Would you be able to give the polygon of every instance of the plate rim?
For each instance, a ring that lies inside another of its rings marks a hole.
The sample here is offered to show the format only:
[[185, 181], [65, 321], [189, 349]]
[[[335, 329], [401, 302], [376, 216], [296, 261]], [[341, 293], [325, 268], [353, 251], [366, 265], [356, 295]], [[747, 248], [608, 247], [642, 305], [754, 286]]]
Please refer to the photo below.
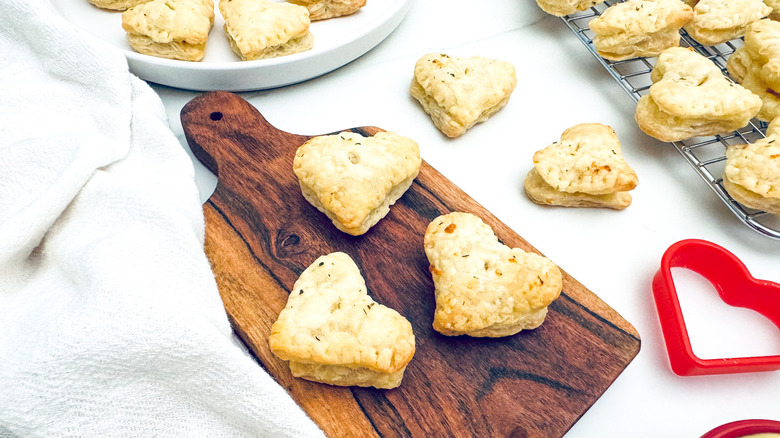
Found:
[[[270, 89], [307, 81], [337, 69], [360, 57], [375, 47], [391, 34], [403, 20], [411, 7], [412, 0], [388, 0], [389, 3], [385, 12], [372, 20], [362, 24], [347, 36], [320, 48], [316, 47], [312, 50], [274, 58], [246, 61], [237, 58], [233, 61], [186, 61], [145, 55], [117, 45], [97, 35], [91, 34], [121, 52], [127, 61], [130, 71], [145, 80], [163, 85], [189, 90], [209, 91], [213, 90], [244, 91]], [[214, 81], [214, 86], [208, 85], [206, 76], [221, 74], [234, 78], [243, 73], [276, 69], [295, 68], [310, 61], [316, 62], [324, 57], [336, 59], [334, 67], [332, 62], [323, 63], [323, 68], [301, 75], [293, 75], [290, 81], [264, 81], [262, 77], [255, 82], [237, 79], [240, 83], [224, 87], [225, 80]], [[176, 80], [179, 75], [175, 74], [171, 75], [173, 80], [167, 80], [162, 70], [171, 69], [182, 74], [197, 75], [195, 82], [185, 84], [183, 80]], [[83, 27], [64, 16], [60, 8], [65, 0], [48, 0], [55, 12], [77, 28]], [[342, 57], [332, 57], [334, 52], [348, 52]], [[365, 44], [360, 44], [376, 34], [376, 39]], [[109, 13], [121, 13], [121, 11], [105, 11]]]

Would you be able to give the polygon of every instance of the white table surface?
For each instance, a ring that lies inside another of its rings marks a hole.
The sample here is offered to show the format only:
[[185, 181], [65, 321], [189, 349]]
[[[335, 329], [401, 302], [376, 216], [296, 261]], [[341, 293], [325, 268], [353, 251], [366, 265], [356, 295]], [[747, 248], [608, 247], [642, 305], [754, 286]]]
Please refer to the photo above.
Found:
[[[373, 125], [398, 132], [417, 141], [423, 158], [579, 281], [603, 299], [636, 327], [642, 338], [641, 352], [592, 408], [569, 431], [566, 437], [697, 437], [714, 427], [730, 421], [755, 418], [780, 420], [780, 372], [693, 377], [678, 377], [670, 371], [651, 291], [651, 280], [667, 247], [681, 239], [698, 238], [718, 243], [740, 257], [755, 277], [780, 282], [780, 244], [749, 229], [735, 218], [671, 145], [649, 138], [638, 129], [633, 119], [634, 103], [559, 18], [544, 14], [532, 0], [416, 0], [405, 20], [388, 39], [359, 59], [327, 75], [300, 84], [272, 90], [242, 93], [275, 127], [297, 134], [319, 134], [356, 126]], [[624, 211], [541, 207], [528, 200], [521, 189], [534, 152], [557, 140], [564, 129], [582, 122], [600, 122], [614, 127], [622, 143], [625, 157], [640, 177], [632, 205]], [[464, 56], [480, 55], [508, 60], [517, 68], [518, 85], [505, 109], [455, 140], [441, 134], [407, 91], [415, 61], [429, 51]], [[703, 358], [780, 354], [780, 337], [775, 326], [754, 312], [725, 306], [706, 282], [687, 271], [674, 270], [695, 352]], [[168, 110], [171, 126], [189, 152], [179, 119], [180, 108], [198, 93], [154, 85]], [[215, 188], [216, 178], [196, 161], [196, 178], [204, 201]]]

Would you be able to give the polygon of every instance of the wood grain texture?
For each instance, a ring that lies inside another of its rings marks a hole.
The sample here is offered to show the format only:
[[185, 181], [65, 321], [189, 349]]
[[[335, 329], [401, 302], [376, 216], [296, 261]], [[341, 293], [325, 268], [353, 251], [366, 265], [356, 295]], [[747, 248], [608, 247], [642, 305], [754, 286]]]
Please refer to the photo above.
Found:
[[[196, 97], [182, 109], [181, 117], [185, 135], [194, 154], [219, 178], [217, 188], [204, 207], [206, 222], [206, 251], [234, 329], [263, 366], [330, 437], [367, 436], [399, 437], [472, 436], [561, 437], [610, 385], [640, 350], [640, 338], [633, 326], [581, 284], [564, 272], [563, 293], [550, 307], [546, 322], [538, 329], [499, 339], [442, 336], [431, 328], [434, 306], [433, 285], [423, 247], [424, 230], [433, 218], [451, 211], [466, 211], [480, 216], [507, 245], [538, 252], [528, 243], [425, 162], [413, 186], [366, 235], [354, 237], [338, 231], [327, 218], [304, 199], [291, 166], [296, 149], [310, 137], [283, 132], [270, 125], [252, 105], [233, 93], [213, 92]], [[302, 271], [320, 255], [343, 250], [358, 263], [373, 299], [400, 312], [412, 323], [418, 349], [408, 367], [401, 387], [391, 390], [335, 387], [292, 378], [287, 364], [271, 354], [267, 342], [271, 326], [286, 302], [288, 292]], [[368, 136], [381, 130], [372, 126], [350, 129]]]

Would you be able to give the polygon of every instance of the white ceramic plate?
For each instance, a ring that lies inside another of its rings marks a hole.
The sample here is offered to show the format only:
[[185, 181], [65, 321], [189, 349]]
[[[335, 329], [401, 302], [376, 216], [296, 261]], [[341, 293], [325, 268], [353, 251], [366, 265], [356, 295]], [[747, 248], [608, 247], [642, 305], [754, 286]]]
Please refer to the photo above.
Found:
[[279, 58], [251, 61], [241, 61], [230, 47], [223, 30], [224, 21], [217, 9], [213, 28], [210, 34], [204, 59], [200, 62], [191, 62], [152, 57], [134, 52], [127, 43], [125, 33], [121, 26], [121, 12], [114, 12], [98, 9], [85, 0], [50, 0], [62, 16], [73, 24], [123, 50], [126, 56], [130, 70], [144, 80], [183, 89], [203, 91], [223, 90], [228, 91], [244, 91], [274, 88], [304, 81], [321, 75], [341, 67], [369, 51], [387, 37], [401, 22], [411, 5], [411, 0], [368, 0], [366, 5], [356, 13], [349, 16], [313, 22], [310, 29], [316, 39], [312, 50]]

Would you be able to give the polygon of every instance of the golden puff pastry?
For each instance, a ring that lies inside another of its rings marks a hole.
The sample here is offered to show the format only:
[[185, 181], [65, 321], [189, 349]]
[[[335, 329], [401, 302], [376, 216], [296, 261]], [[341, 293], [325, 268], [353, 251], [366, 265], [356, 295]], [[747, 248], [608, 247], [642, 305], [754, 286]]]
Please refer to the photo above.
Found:
[[541, 205], [550, 205], [568, 207], [599, 208], [609, 208], [617, 210], [621, 210], [627, 208], [632, 202], [632, 197], [630, 193], [626, 191], [622, 191], [606, 194], [595, 195], [582, 192], [568, 193], [557, 190], [551, 186], [541, 177], [536, 169], [532, 168], [526, 177], [524, 183], [524, 190], [527, 196], [534, 202]]
[[366, 5], [366, 0], [287, 0], [291, 3], [306, 7], [309, 11], [311, 21], [333, 18], [353, 14]]
[[411, 95], [420, 102], [425, 112], [429, 114], [435, 126], [450, 138], [459, 137], [475, 124], [486, 120], [506, 105], [517, 84], [516, 73], [513, 65], [505, 61], [478, 56], [470, 57], [458, 57], [445, 54], [429, 53], [420, 58], [416, 63], [410, 89]]
[[490, 227], [478, 217], [470, 213], [455, 212], [437, 217], [427, 227], [424, 238], [424, 246], [434, 283], [436, 307], [434, 315], [433, 328], [442, 334], [450, 336], [465, 335], [476, 337], [500, 337], [513, 335], [523, 330], [536, 328], [543, 323], [547, 314], [547, 308], [560, 294], [562, 287], [562, 275], [557, 266], [545, 257], [516, 248], [510, 248], [500, 243]]
[[557, 16], [565, 16], [579, 11], [583, 11], [589, 8], [604, 2], [604, 0], [537, 0], [537, 5], [546, 13]]
[[744, 34], [746, 26], [755, 21], [762, 19], [772, 12], [772, 8], [768, 6], [761, 0], [698, 0], [693, 9], [693, 20], [684, 28], [690, 36], [698, 42], [705, 45], [717, 45], [739, 37]]
[[310, 23], [309, 12], [305, 7], [287, 3], [276, 3], [265, 0], [220, 0], [219, 9], [225, 21], [224, 30], [233, 51], [244, 61], [285, 56], [309, 50], [314, 46], [314, 35], [309, 31]]
[[780, 19], [780, 0], [764, 0], [764, 3], [771, 8], [772, 8], [772, 12], [768, 15], [768, 18], [776, 21]]
[[656, 64], [651, 73], [652, 85], [649, 89], [649, 93], [641, 97], [636, 107], [635, 118], [640, 128], [647, 134], [662, 141], [678, 141], [697, 136], [713, 135], [734, 130], [746, 126], [761, 108], [761, 99], [750, 91], [728, 80], [714, 63], [689, 48], [673, 47], [661, 53]]
[[128, 44], [136, 51], [146, 55], [188, 61], [201, 61], [205, 53], [208, 36], [214, 22], [214, 5], [212, 0], [153, 0], [131, 8], [122, 13], [122, 27], [127, 33]]
[[630, 205], [632, 199], [628, 191], [633, 190], [638, 184], [637, 175], [624, 159], [618, 137], [611, 127], [596, 123], [586, 123], [577, 125], [564, 131], [560, 140], [535, 153], [533, 159], [534, 167], [527, 177], [525, 183], [525, 190], [530, 199], [539, 204], [575, 207], [603, 207], [617, 209], [624, 209]]
[[767, 129], [767, 137], [750, 144], [730, 145], [726, 151], [726, 166], [724, 170], [723, 186], [734, 199], [747, 207], [768, 212], [780, 216], [780, 117], [772, 121]]
[[593, 43], [599, 54], [606, 59], [616, 61], [639, 57], [655, 57], [667, 48], [679, 46], [680, 36], [679, 29], [693, 19], [693, 11], [691, 7], [679, 0], [629, 0], [609, 6], [602, 14], [589, 22], [590, 30], [594, 32]]
[[115, 11], [123, 11], [138, 5], [149, 2], [151, 0], [87, 0], [92, 4], [97, 7], [103, 9]]
[[292, 165], [306, 200], [326, 215], [339, 230], [352, 235], [362, 235], [389, 213], [390, 208], [410, 186], [418, 174], [421, 163], [419, 148], [415, 141], [392, 132], [380, 132], [371, 137], [365, 137], [355, 132], [343, 132], [339, 134], [314, 137], [298, 148]]
[[367, 293], [365, 282], [353, 260], [346, 253], [336, 252], [318, 258], [303, 272], [295, 283], [284, 308], [272, 326], [268, 344], [274, 355], [289, 362], [293, 376], [338, 386], [358, 386], [391, 389], [400, 385], [407, 365], [415, 354], [415, 339], [411, 324], [396, 311], [375, 302]]
[[737, 49], [729, 58], [727, 62], [727, 68], [732, 77], [743, 86], [761, 98], [762, 106], [756, 117], [760, 120], [768, 122], [773, 120], [780, 115], [780, 94], [775, 90], [780, 90], [780, 23], [767, 19], [762, 19], [748, 25], [744, 36], [745, 46]]

